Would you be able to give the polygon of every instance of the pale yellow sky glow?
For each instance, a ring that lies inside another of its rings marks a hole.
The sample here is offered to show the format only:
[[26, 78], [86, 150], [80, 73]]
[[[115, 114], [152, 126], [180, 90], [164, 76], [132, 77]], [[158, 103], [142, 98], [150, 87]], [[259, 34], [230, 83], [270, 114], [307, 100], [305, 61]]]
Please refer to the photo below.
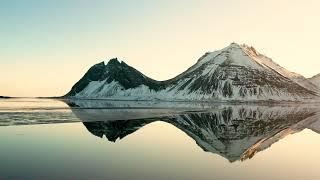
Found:
[[77, 3], [54, 2], [4, 3], [0, 9], [0, 26], [4, 27], [0, 34], [1, 39], [0, 44], [0, 95], [19, 96], [58, 96], [66, 94], [73, 84], [80, 79], [93, 64], [116, 57], [139, 70], [148, 76], [158, 80], [162, 80], [174, 77], [195, 63], [205, 52], [217, 50], [228, 46], [231, 42], [244, 43], [254, 46], [258, 51], [266, 55], [285, 68], [308, 77], [320, 73], [320, 62], [318, 55], [320, 51], [320, 10], [320, 1], [310, 0], [303, 1], [275, 0], [264, 1], [260, 0], [241, 0], [212, 1], [207, 0], [147, 1], [139, 0], [134, 3], [130, 1], [97, 1], [90, 3], [82, 0]]

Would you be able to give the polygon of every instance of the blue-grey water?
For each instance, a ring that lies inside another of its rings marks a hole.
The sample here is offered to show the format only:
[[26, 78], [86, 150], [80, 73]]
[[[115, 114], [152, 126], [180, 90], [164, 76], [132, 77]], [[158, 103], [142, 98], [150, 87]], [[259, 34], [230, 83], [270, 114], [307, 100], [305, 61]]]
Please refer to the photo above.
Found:
[[320, 151], [320, 125], [319, 106], [315, 104], [299, 104], [295, 103], [279, 104], [235, 104], [147, 102], [136, 102], [93, 100], [80, 100], [64, 101], [48, 99], [32, 99], [14, 98], [0, 101], [0, 158], [1, 162], [0, 171], [0, 179], [131, 179], [246, 179], [315, 179], [319, 179]]

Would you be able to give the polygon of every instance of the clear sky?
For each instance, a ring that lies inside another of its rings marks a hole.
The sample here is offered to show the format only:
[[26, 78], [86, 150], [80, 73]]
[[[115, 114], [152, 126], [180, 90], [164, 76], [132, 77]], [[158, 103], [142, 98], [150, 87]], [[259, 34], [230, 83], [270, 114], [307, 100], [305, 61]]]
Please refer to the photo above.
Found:
[[79, 80], [92, 65], [113, 57], [117, 57], [151, 77], [158, 80], [168, 79], [182, 72], [196, 62], [198, 58], [208, 51], [212, 51], [223, 48], [232, 42], [243, 43], [254, 46], [258, 51], [270, 57], [276, 62], [286, 68], [308, 77], [320, 73], [320, 59], [318, 55], [320, 51], [320, 10], [320, 1], [315, 0], [213, 0], [80, 0], [1, 0], [0, 5], [0, 95], [19, 96], [58, 96], [67, 93], [75, 82]]

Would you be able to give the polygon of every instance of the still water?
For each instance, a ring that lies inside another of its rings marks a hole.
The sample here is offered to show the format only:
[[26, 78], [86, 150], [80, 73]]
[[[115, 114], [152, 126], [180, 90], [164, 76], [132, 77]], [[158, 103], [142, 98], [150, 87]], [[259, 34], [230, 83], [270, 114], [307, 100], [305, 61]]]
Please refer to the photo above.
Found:
[[8, 99], [0, 101], [0, 140], [1, 144], [0, 153], [0, 179], [220, 179], [316, 179], [320, 179], [319, 167], [320, 163], [320, 123], [319, 108], [317, 104], [217, 104], [146, 102], [102, 101], [95, 100], [87, 101], [81, 100], [65, 101], [46, 99]]

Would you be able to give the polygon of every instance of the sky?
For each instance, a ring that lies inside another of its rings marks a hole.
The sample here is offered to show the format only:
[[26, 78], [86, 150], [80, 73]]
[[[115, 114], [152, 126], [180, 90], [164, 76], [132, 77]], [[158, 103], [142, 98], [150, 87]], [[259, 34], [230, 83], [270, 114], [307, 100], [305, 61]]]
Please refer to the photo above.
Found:
[[58, 96], [66, 94], [71, 88], [85, 73], [94, 64], [116, 57], [139, 70], [148, 76], [157, 80], [163, 80], [171, 78], [182, 72], [195, 63], [204, 53], [213, 51], [226, 47], [232, 42], [243, 43], [253, 46], [261, 53], [266, 55], [285, 68], [309, 77], [320, 73], [320, 59], [318, 55], [320, 51], [320, 10], [320, 1], [314, 0], [198, 0], [57, 0], [30, 0], [26, 1], [16, 0], [1, 0], [0, 5], [0, 95], [30, 97], [47, 96]]

